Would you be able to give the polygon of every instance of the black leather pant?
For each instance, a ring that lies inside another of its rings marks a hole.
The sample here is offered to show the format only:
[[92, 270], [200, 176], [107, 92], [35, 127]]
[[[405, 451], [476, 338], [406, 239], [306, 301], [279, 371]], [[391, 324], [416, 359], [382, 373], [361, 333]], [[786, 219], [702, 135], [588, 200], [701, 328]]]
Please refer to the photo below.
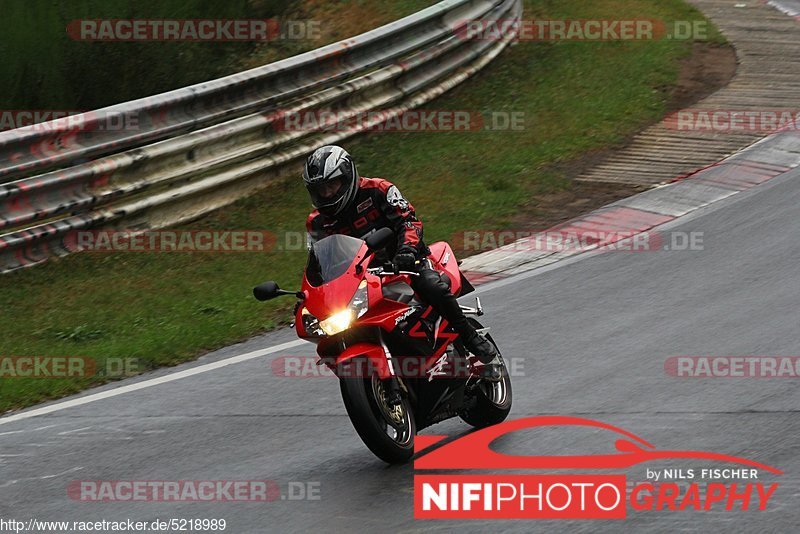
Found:
[[471, 339], [477, 333], [462, 311], [456, 298], [452, 293], [447, 282], [439, 272], [426, 266], [418, 271], [420, 276], [412, 277], [412, 287], [423, 300], [434, 307], [448, 322], [464, 339]]

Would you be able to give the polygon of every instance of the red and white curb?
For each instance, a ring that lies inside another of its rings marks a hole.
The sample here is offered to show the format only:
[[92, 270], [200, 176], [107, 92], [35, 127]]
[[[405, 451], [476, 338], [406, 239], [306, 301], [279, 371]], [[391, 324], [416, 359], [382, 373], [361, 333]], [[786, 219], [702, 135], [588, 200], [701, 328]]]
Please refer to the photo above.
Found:
[[782, 12], [799, 20], [800, 22], [800, 0], [768, 0], [767, 3], [768, 4]]
[[[543, 267], [569, 257], [595, 250], [600, 251], [608, 249], [621, 240], [650, 231], [704, 207], [766, 182], [800, 166], [800, 132], [787, 130], [769, 136], [741, 151], [715, 164], [685, 176], [677, 177], [673, 182], [619, 201], [535, 235], [521, 239], [497, 249], [464, 259], [461, 269], [473, 284], [477, 285]], [[566, 248], [562, 250], [542, 250], [541, 243], [547, 243], [547, 234], [597, 236], [595, 243], [588, 246]], [[800, 21], [800, 0], [765, 0], [768, 4]]]
[[[465, 259], [461, 267], [468, 279], [477, 285], [539, 268], [587, 251], [609, 249], [617, 242], [654, 229], [704, 207], [766, 182], [800, 166], [800, 132], [784, 131], [772, 135], [718, 163], [664, 185], [616, 202], [540, 233]], [[555, 233], [561, 235], [604, 236], [591, 246], [582, 248], [574, 247], [562, 250], [542, 250], [541, 243], [547, 241], [546, 236]]]

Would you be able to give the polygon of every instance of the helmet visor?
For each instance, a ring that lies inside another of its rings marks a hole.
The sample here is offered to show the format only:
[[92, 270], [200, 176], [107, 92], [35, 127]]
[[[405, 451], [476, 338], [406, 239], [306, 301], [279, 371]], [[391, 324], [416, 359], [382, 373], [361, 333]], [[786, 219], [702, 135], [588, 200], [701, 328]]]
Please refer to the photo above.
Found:
[[329, 206], [334, 204], [339, 201], [346, 191], [345, 177], [341, 176], [314, 184], [308, 185], [308, 190], [312, 199], [313, 204], [317, 207]]

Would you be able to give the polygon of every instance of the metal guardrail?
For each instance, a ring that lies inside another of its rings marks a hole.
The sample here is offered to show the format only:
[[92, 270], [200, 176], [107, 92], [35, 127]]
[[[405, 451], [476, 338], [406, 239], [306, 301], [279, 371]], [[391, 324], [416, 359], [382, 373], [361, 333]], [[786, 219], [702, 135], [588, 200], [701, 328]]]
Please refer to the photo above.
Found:
[[[74, 232], [92, 229], [122, 229], [136, 231], [169, 226], [196, 218], [258, 190], [285, 165], [321, 145], [334, 143], [374, 126], [368, 123], [347, 131], [285, 131], [274, 126], [285, 114], [334, 108], [341, 117], [381, 108], [381, 123], [433, 99], [471, 76], [494, 59], [516, 36], [516, 27], [505, 25], [502, 39], [468, 40], [463, 35], [467, 21], [519, 20], [522, 12], [521, 0], [446, 0], [417, 13], [355, 37], [290, 58], [230, 76], [72, 117], [81, 128], [63, 128], [52, 122], [0, 133], [0, 233], [0, 272], [8, 272], [74, 252]], [[137, 129], [104, 130], [101, 123], [111, 116], [136, 116]]]

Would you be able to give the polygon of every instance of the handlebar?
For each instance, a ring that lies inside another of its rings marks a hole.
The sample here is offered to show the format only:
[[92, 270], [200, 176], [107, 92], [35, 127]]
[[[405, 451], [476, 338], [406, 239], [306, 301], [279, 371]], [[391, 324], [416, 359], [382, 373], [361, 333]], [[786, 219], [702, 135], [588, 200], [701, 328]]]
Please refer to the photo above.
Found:
[[410, 271], [398, 270], [396, 266], [393, 262], [388, 262], [382, 266], [368, 269], [366, 270], [374, 275], [381, 277], [390, 276], [404, 275], [415, 276], [420, 276], [419, 272]]

